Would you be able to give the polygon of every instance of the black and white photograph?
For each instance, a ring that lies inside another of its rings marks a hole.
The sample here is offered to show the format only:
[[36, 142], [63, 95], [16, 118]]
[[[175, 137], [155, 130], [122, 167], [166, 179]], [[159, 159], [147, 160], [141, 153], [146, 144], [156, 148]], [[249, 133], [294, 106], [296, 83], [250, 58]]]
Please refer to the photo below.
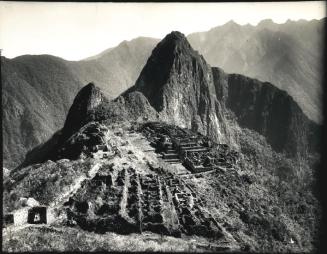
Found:
[[323, 177], [324, 97], [326, 9], [326, 1], [228, 2], [62, 2], [0, 1], [0, 32], [2, 111], [2, 252], [90, 252], [277, 253], [323, 253], [324, 240]]

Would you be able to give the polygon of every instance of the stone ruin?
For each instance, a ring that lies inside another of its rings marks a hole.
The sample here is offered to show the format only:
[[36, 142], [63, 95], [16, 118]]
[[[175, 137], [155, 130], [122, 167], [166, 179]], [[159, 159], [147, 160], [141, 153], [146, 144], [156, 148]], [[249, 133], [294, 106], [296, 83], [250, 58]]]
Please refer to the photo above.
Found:
[[171, 175], [160, 176], [155, 174], [149, 174], [145, 175], [136, 173], [135, 169], [131, 168], [127, 168], [118, 172], [112, 172], [106, 175], [96, 175], [93, 179], [85, 180], [79, 190], [64, 204], [67, 216], [66, 221], [67, 225], [72, 226], [78, 225], [85, 230], [103, 233], [110, 231], [123, 234], [136, 233], [140, 233], [146, 231], [167, 235], [179, 237], [183, 234], [188, 235], [197, 235], [212, 238], [218, 238], [223, 236], [222, 230], [211, 214], [206, 211], [202, 206], [202, 202], [192, 190], [180, 180]]
[[[18, 215], [14, 213], [5, 214], [3, 217], [3, 222], [2, 227], [6, 227], [16, 224], [14, 223], [23, 224], [27, 223], [30, 224], [47, 224], [47, 207], [45, 206], [41, 206], [37, 205], [39, 206], [34, 206], [28, 209], [23, 211], [23, 214], [27, 214], [23, 216], [23, 221], [20, 217], [21, 215], [22, 214]], [[17, 219], [16, 215], [17, 216], [19, 217]], [[16, 216], [16, 221], [15, 219]]]
[[29, 224], [46, 224], [47, 222], [47, 207], [45, 206], [37, 206], [33, 207], [28, 210], [28, 214], [27, 221]]
[[56, 159], [68, 158], [69, 159], [76, 159], [80, 157], [82, 153], [90, 156], [94, 153], [98, 151], [102, 151], [104, 153], [108, 153], [109, 149], [106, 143], [105, 133], [108, 131], [108, 128], [104, 125], [97, 122], [90, 122], [84, 126], [77, 132], [64, 142], [61, 146], [56, 156]]
[[237, 161], [238, 156], [237, 152], [229, 149], [228, 145], [224, 144], [217, 144], [213, 142], [208, 138], [198, 133], [194, 133], [189, 130], [179, 128], [179, 127], [157, 122], [151, 122], [143, 125], [141, 128], [142, 133], [146, 136], [152, 146], [155, 147], [155, 151], [160, 154], [163, 160], [170, 163], [182, 163], [187, 169], [193, 173], [198, 173], [213, 170], [220, 167], [231, 168]]

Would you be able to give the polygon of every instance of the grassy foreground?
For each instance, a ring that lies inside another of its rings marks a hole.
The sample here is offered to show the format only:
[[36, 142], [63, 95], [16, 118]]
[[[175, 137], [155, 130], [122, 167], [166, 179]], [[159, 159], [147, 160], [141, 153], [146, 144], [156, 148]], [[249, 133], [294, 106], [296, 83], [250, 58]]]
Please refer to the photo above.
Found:
[[92, 251], [144, 251], [155, 252], [159, 251], [172, 252], [198, 252], [211, 250], [209, 247], [205, 249], [201, 246], [209, 245], [205, 239], [193, 236], [192, 239], [184, 238], [177, 238], [150, 233], [122, 235], [113, 233], [99, 234], [83, 231], [77, 228], [63, 227], [58, 226], [56, 227], [46, 225], [38, 226], [32, 225], [13, 232], [8, 228], [3, 231], [3, 247], [2, 251], [7, 252], [22, 252], [63, 251], [81, 251], [85, 252]]

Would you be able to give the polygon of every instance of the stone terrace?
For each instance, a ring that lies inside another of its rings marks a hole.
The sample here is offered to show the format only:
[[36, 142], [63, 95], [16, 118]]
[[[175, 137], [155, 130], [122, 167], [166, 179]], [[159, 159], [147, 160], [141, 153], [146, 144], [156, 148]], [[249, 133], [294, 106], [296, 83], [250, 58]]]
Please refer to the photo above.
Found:
[[159, 122], [151, 122], [143, 125], [140, 130], [147, 138], [151, 142], [150, 144], [154, 147], [156, 152], [167, 162], [172, 163], [182, 163], [187, 169], [193, 173], [198, 173], [213, 170], [220, 168], [231, 168], [236, 162], [238, 158], [237, 152], [230, 150], [227, 144], [217, 144], [213, 142], [207, 137], [189, 130]]
[[183, 234], [186, 235], [196, 235], [211, 238], [219, 238], [223, 236], [222, 230], [211, 214], [204, 209], [201, 201], [193, 191], [184, 184], [182, 180], [171, 174], [162, 175], [152, 174], [137, 174], [133, 168], [120, 170], [117, 174], [99, 175], [97, 174], [93, 179], [85, 181], [80, 189], [65, 204], [67, 216], [66, 222], [68, 226], [78, 225], [85, 230], [101, 233], [111, 231], [123, 234], [136, 233], [140, 233], [146, 231], [179, 237]]

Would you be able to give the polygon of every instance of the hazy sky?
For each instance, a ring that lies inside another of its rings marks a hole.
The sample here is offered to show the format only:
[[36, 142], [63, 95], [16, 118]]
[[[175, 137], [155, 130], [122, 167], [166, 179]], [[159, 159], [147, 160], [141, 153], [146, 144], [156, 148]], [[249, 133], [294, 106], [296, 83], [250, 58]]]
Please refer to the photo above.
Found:
[[294, 20], [303, 19], [309, 20], [314, 19], [320, 19], [326, 16], [325, 11], [325, 2], [296, 2], [256, 3], [75, 3], [58, 3], [4, 2], [0, 1], [0, 46], [3, 55], [10, 58], [25, 54], [52, 54], [70, 60], [79, 60], [97, 54], [106, 49], [117, 45], [124, 40], [130, 40], [139, 36], [162, 38], [168, 33], [175, 29], [187, 35], [193, 32], [204, 31], [232, 20], [240, 24], [248, 23], [255, 25], [261, 20], [270, 18], [277, 23], [283, 23], [288, 19]]

